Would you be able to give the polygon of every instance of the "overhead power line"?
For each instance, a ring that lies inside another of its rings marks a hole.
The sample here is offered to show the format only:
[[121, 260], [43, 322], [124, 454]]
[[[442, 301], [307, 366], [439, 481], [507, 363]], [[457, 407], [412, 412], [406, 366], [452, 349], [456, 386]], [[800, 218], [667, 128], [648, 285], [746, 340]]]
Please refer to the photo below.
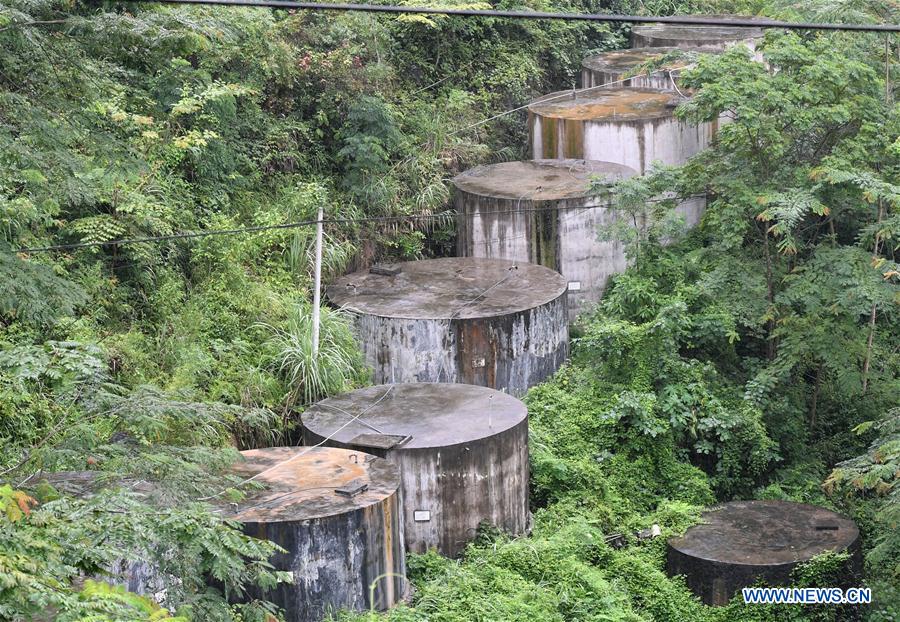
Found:
[[[356, 218], [309, 220], [267, 225], [228, 229], [220, 229], [175, 233], [166, 235], [64, 244], [39, 247], [24, 247], [9, 252], [26, 254], [41, 252], [67, 251], [95, 247], [116, 246], [208, 237], [300, 228], [321, 224], [348, 224], [372, 222], [412, 222], [422, 220], [434, 220], [458, 216], [455, 211], [449, 210], [435, 214], [402, 216], [360, 217]], [[572, 93], [581, 93], [608, 88], [631, 79], [649, 74], [642, 73], [637, 75], [591, 87], [574, 89], [542, 101], [550, 101], [572, 97]], [[523, 213], [552, 209], [558, 211], [598, 209], [607, 206], [598, 205], [594, 206], [530, 208], [491, 212], [498, 215], [502, 214]], [[531, 103], [510, 109], [454, 131], [450, 135], [455, 135], [526, 108]], [[701, 195], [691, 195], [682, 199], [687, 200]], [[526, 200], [530, 198], [523, 195], [519, 200]], [[669, 199], [652, 200], [648, 202], [658, 202]]]
[[[291, 462], [307, 454], [314, 449], [324, 445], [343, 429], [347, 427], [355, 421], [359, 419], [385, 399], [392, 391], [394, 387], [390, 385], [381, 397], [359, 413], [355, 415], [346, 423], [335, 430], [319, 442], [314, 445], [305, 447], [293, 456], [261, 471], [250, 477], [245, 479], [231, 487], [223, 489], [216, 493], [197, 499], [197, 501], [208, 501], [224, 494], [231, 489], [237, 488], [253, 481], [265, 474], [274, 471]], [[257, 507], [259, 504], [247, 508], [243, 508], [244, 511]]]
[[464, 9], [340, 3], [298, 2], [287, 0], [132, 0], [140, 4], [149, 3], [252, 7], [288, 10], [339, 11], [399, 14], [427, 14], [472, 17], [493, 17], [535, 20], [558, 20], [627, 23], [664, 23], [701, 26], [716, 26], [748, 28], [774, 28], [798, 30], [854, 31], [863, 32], [900, 32], [900, 24], [841, 24], [802, 22], [791, 22], [761, 18], [721, 18], [680, 15], [672, 16], [648, 16], [613, 14], [558, 13], [552, 12]]
[[[299, 228], [318, 225], [320, 220], [305, 220], [294, 222], [229, 229], [213, 229], [201, 231], [175, 233], [166, 235], [135, 238], [127, 238], [104, 241], [85, 242], [18, 249], [12, 252], [19, 253], [29, 253], [74, 250], [93, 247], [114, 246], [208, 237], [214, 236], [229, 235]], [[337, 223], [347, 224], [355, 222], [378, 221], [396, 221], [426, 219], [445, 217], [440, 215], [426, 215], [422, 216], [375, 217], [348, 219], [322, 219], [322, 224]]]
[[[320, 222], [324, 224], [351, 224], [371, 222], [389, 222], [408, 223], [424, 220], [437, 220], [456, 217], [460, 215], [453, 210], [432, 214], [420, 215], [347, 218], [296, 221], [294, 222], [229, 229], [213, 229], [200, 231], [186, 232], [157, 236], [64, 244], [39, 247], [23, 247], [8, 252], [22, 254], [44, 252], [67, 251], [95, 247], [116, 246], [228, 235], [236, 235], [276, 230], [282, 230], [316, 226]], [[554, 206], [495, 211], [490, 212], [484, 215], [518, 214], [532, 212], [601, 209], [615, 209], [605, 205], [562, 207]], [[676, 200], [684, 201], [705, 195], [690, 195]], [[659, 202], [673, 199], [658, 199], [647, 202]]]

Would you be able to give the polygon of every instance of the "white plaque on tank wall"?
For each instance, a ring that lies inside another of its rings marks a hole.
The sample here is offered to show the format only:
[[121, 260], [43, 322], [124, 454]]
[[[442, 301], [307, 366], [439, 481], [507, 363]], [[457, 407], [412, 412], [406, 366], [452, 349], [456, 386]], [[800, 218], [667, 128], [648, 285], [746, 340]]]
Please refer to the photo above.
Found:
[[569, 281], [568, 284], [568, 291], [580, 291], [581, 289], [581, 282], [579, 281]]
[[473, 367], [476, 368], [481, 368], [486, 366], [486, 362], [485, 358], [481, 357], [482, 358], [477, 358], [473, 359]]
[[424, 510], [414, 510], [414, 522], [427, 522], [431, 520], [431, 515], [430, 511]]

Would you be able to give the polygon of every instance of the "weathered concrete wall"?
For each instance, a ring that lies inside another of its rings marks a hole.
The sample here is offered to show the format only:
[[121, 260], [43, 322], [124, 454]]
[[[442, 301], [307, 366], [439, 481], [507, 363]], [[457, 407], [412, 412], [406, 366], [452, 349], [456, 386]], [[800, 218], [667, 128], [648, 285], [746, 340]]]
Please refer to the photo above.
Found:
[[[437, 450], [417, 450], [389, 452], [388, 458], [397, 462], [403, 474], [403, 488], [407, 506], [408, 551], [422, 553], [433, 547], [446, 556], [457, 557], [474, 537], [480, 524], [485, 522], [513, 535], [522, 535], [528, 527], [529, 470], [527, 421], [523, 421], [515, 427], [497, 435], [476, 441]], [[431, 511], [431, 521], [414, 521], [415, 511]]]
[[[674, 118], [674, 106], [660, 104], [651, 116], [641, 116], [640, 111], [632, 113], [604, 105], [592, 110], [591, 101], [603, 100], [633, 89], [601, 89], [573, 99], [576, 115], [570, 116], [567, 111], [545, 110], [543, 106], [532, 105], [529, 110], [530, 139], [533, 159], [577, 159], [600, 160], [621, 164], [632, 168], [643, 174], [649, 170], [653, 162], [658, 161], [666, 165], [680, 165], [711, 144], [719, 122], [705, 123], [695, 126]], [[546, 97], [559, 96], [565, 93], [556, 93]]]
[[[293, 575], [293, 582], [264, 592], [256, 588], [249, 589], [249, 596], [268, 599], [284, 609], [287, 622], [316, 622], [341, 609], [364, 611], [373, 607], [381, 611], [393, 605], [405, 594], [405, 553], [402, 543], [403, 539], [399, 472], [396, 466], [383, 459], [370, 455], [329, 448], [269, 448], [241, 453], [267, 456], [265, 461], [258, 460], [241, 474], [251, 474], [303, 451], [309, 454], [287, 465], [273, 477], [264, 477], [259, 480], [270, 485], [267, 491], [253, 495], [239, 506], [234, 517], [243, 523], [245, 534], [277, 543], [287, 551], [273, 555], [270, 561], [277, 570], [288, 571]], [[335, 488], [356, 482], [366, 483], [368, 490], [349, 498], [335, 492]], [[376, 584], [374, 603], [370, 601], [370, 586]], [[399, 576], [382, 577], [389, 572]]]
[[405, 575], [405, 557], [398, 545], [402, 546], [399, 498], [397, 494], [372, 506], [338, 516], [287, 523], [245, 523], [244, 530], [248, 535], [274, 542], [287, 549], [287, 553], [277, 554], [270, 560], [276, 569], [291, 572], [294, 584], [281, 584], [274, 590], [263, 592], [255, 588], [249, 589], [251, 597], [264, 598], [284, 608], [287, 622], [309, 622], [322, 620], [330, 613], [343, 609], [366, 612], [372, 605], [369, 599], [370, 585], [377, 582], [374, 605], [377, 610], [384, 610], [398, 602], [404, 590], [403, 579], [392, 576], [378, 579], [387, 572]]
[[[694, 126], [674, 118], [673, 94], [654, 89], [612, 88], [599, 90], [555, 100], [562, 92], [540, 98], [529, 106], [529, 124], [533, 158], [568, 158], [601, 160], [624, 165], [644, 174], [658, 161], [665, 165], [679, 166], [710, 145], [718, 128], [718, 121]], [[677, 208], [690, 228], [698, 222], [705, 208], [705, 198], [697, 197], [685, 201]]]
[[[685, 60], [677, 60], [663, 66], [657, 71], [648, 75], [639, 75], [629, 78], [623, 77], [632, 73], [641, 65], [654, 58], [678, 50], [707, 54], [720, 54], [721, 49], [706, 47], [702, 48], [646, 47], [635, 49], [613, 51], [585, 58], [582, 64], [582, 84], [584, 88], [596, 88], [606, 84], [627, 87], [655, 89], [690, 95], [690, 91], [683, 87], [679, 88], [681, 71], [689, 65]], [[727, 112], [720, 115], [717, 126], [713, 125], [713, 134], [721, 126], [732, 121]]]
[[[625, 270], [626, 261], [621, 244], [616, 241], [599, 241], [599, 229], [615, 222], [617, 214], [611, 207], [613, 199], [609, 186], [617, 179], [631, 177], [635, 172], [627, 167], [601, 162], [539, 160], [527, 162], [513, 162], [475, 168], [455, 178], [455, 207], [458, 214], [457, 252], [461, 256], [482, 257], [524, 261], [540, 264], [557, 271], [569, 282], [568, 307], [570, 320], [599, 300], [609, 276]], [[591, 190], [591, 180], [593, 176], [610, 180], [599, 190]]]
[[[613, 225], [622, 215], [612, 208], [612, 196], [606, 192], [593, 196], [546, 201], [514, 200], [476, 195], [457, 189], [454, 198], [457, 214], [457, 251], [460, 256], [481, 257], [528, 261], [541, 264], [560, 272], [570, 285], [568, 293], [568, 314], [570, 321], [599, 301], [610, 277], [626, 270], [627, 263], [623, 244], [617, 240], [599, 240], [599, 230]], [[705, 198], [697, 197], [681, 202], [676, 209], [689, 229], [699, 222], [705, 208]], [[444, 363], [436, 353], [428, 364], [429, 369]], [[431, 346], [424, 344], [425, 352]]]
[[[527, 409], [519, 400], [481, 387], [439, 384], [407, 384], [394, 386], [384, 401], [378, 401], [386, 392], [386, 386], [371, 387], [323, 401], [303, 413], [304, 443], [312, 445], [328, 440], [327, 445], [375, 453], [398, 465], [402, 477], [404, 528], [407, 550], [420, 554], [435, 548], [442, 554], [457, 557], [473, 538], [480, 523], [486, 522], [514, 535], [525, 533], [528, 526], [528, 482], [529, 478]], [[359, 435], [372, 432], [371, 427], [388, 434], [411, 436], [409, 442], [386, 450], [359, 443]], [[363, 420], [342, 428], [351, 419], [347, 413], [358, 414], [364, 411]]]
[[669, 539], [667, 554], [667, 571], [670, 576], [684, 575], [689, 588], [708, 605], [726, 605], [742, 588], [751, 586], [760, 579], [773, 586], [789, 585], [792, 571], [800, 564], [825, 551], [849, 551], [851, 556], [847, 566], [847, 587], [858, 586], [862, 564], [858, 529], [852, 521], [823, 508], [805, 504], [780, 501], [738, 501], [724, 504], [703, 515], [704, 523], [692, 527], [682, 537]]
[[355, 313], [357, 337], [366, 362], [374, 371], [373, 382], [378, 383], [441, 382], [473, 384], [506, 391], [513, 395], [519, 396], [554, 373], [566, 359], [568, 352], [568, 317], [567, 296], [565, 292], [556, 299], [539, 307], [505, 315], [486, 318], [412, 320], [403, 318], [391, 318]]
[[706, 199], [703, 195], [687, 199], [678, 204], [674, 211], [682, 218], [687, 229], [695, 227], [700, 221], [705, 210], [706, 204]]
[[525, 201], [516, 204], [524, 211], [509, 215], [511, 200], [476, 196], [457, 190], [455, 201], [458, 217], [458, 255], [465, 256], [528, 260], [558, 270], [573, 287], [568, 293], [568, 312], [570, 320], [599, 300], [609, 276], [624, 271], [626, 264], [623, 247], [618, 241], [599, 241], [599, 227], [612, 225], [619, 215], [609, 207], [612, 200], [609, 195], [552, 201]]
[[[605, 71], [582, 68], [581, 88], [595, 88], [607, 84], [625, 87], [650, 88], [664, 90], [674, 90], [672, 79], [668, 73], [664, 71], [655, 72], [649, 75], [640, 75], [624, 78], [624, 73], [617, 71]], [[672, 74], [677, 78], [677, 70]]]
[[[434, 297], [450, 297], [464, 279], [470, 291], [479, 294], [497, 280], [493, 276], [473, 287], [477, 282], [456, 271], [456, 267], [491, 266], [502, 273], [517, 264], [485, 260], [448, 258], [401, 264], [405, 272], [416, 278], [415, 270], [427, 267], [429, 275], [399, 290], [395, 278], [358, 273], [344, 277], [328, 288], [329, 300], [354, 313], [358, 341], [367, 364], [373, 368], [375, 383], [442, 382], [473, 384], [506, 391], [518, 396], [553, 374], [566, 359], [568, 351], [568, 331], [566, 284], [562, 277], [539, 266], [524, 264], [517, 267], [520, 273], [540, 275], [517, 290], [515, 278], [504, 287], [491, 290], [476, 304], [433, 305]], [[388, 310], [380, 310], [366, 303], [373, 298], [395, 297]], [[521, 308], [535, 291], [537, 287], [540, 301], [532, 307]], [[366, 289], [346, 285], [366, 281]], [[470, 302], [475, 296], [466, 293]], [[505, 314], [503, 308], [514, 309]], [[465, 308], [462, 314], [453, 311]]]
[[675, 62], [660, 68], [660, 70], [648, 75], [638, 75], [627, 78], [625, 76], [633, 73], [636, 68], [654, 58], [679, 49], [674, 47], [654, 48], [611, 51], [585, 58], [582, 63], [582, 88], [593, 88], [608, 84], [612, 86], [656, 89], [674, 91], [673, 78], [677, 78], [679, 70], [685, 65], [681, 62]]
[[367, 365], [373, 369], [373, 382], [377, 384], [385, 383], [426, 382], [461, 382], [459, 370], [458, 331], [450, 319], [416, 319], [385, 317], [354, 312], [356, 338]]

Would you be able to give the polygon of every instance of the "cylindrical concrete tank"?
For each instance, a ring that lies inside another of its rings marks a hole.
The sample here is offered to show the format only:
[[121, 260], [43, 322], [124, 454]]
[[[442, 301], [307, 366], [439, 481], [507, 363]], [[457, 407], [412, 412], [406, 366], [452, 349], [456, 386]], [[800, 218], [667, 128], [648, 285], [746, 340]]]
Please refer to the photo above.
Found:
[[609, 276], [625, 270], [626, 260], [621, 244], [616, 241], [599, 241], [598, 228], [614, 223], [618, 213], [610, 208], [613, 200], [611, 186], [615, 181], [635, 175], [636, 171], [623, 165], [606, 162], [578, 160], [534, 160], [501, 163], [473, 168], [454, 178], [456, 210], [458, 214], [458, 255], [524, 261], [543, 265], [562, 274], [569, 286], [568, 303], [570, 319], [599, 299]]
[[717, 128], [717, 122], [705, 123], [695, 126], [675, 118], [674, 111], [681, 99], [674, 93], [657, 89], [611, 88], [577, 93], [559, 92], [541, 97], [529, 105], [529, 123], [533, 159], [583, 159], [609, 161], [627, 166], [644, 175], [655, 160], [667, 165], [681, 165], [710, 144]]
[[751, 586], [760, 579], [773, 586], [789, 584], [791, 571], [799, 564], [827, 551], [851, 553], [847, 576], [850, 586], [857, 585], [862, 561], [858, 530], [854, 522], [824, 508], [805, 504], [781, 501], [739, 501], [724, 504], [703, 514], [703, 523], [690, 528], [682, 537], [669, 539], [666, 569], [670, 575], [684, 575], [691, 590], [708, 605], [724, 605], [743, 588]]
[[545, 267], [528, 263], [476, 258], [444, 258], [377, 266], [368, 272], [357, 272], [338, 279], [326, 291], [331, 303], [355, 313], [358, 339], [367, 363], [374, 368], [375, 383], [430, 382], [466, 383], [484, 386], [520, 395], [555, 372], [566, 358], [568, 345], [566, 282], [561, 275]]
[[304, 443], [313, 444], [325, 441], [329, 444], [382, 455], [399, 466], [402, 480], [404, 529], [407, 549], [418, 554], [434, 548], [444, 555], [457, 556], [473, 538], [480, 523], [486, 522], [512, 534], [521, 534], [526, 530], [528, 521], [528, 430], [527, 409], [521, 401], [503, 393], [482, 387], [460, 384], [412, 383], [369, 387], [321, 401], [303, 413]]
[[[93, 578], [114, 585], [125, 587], [128, 591], [153, 597], [164, 591], [180, 578], [164, 574], [160, 569], [151, 553], [158, 555], [165, 555], [167, 551], [155, 544], [150, 551], [134, 550], [134, 542], [118, 543], [115, 539], [116, 535], [111, 535], [111, 540], [107, 543], [127, 547], [121, 551], [123, 557], [106, 564], [101, 572], [97, 572]], [[103, 491], [122, 487], [149, 505], [159, 505], [171, 502], [163, 499], [162, 490], [156, 485], [142, 478], [128, 477], [115, 477], [110, 479], [111, 474], [100, 471], [61, 471], [42, 473], [40, 479], [32, 484], [47, 483], [58, 493], [85, 499]]]
[[[235, 474], [266, 484], [266, 489], [252, 493], [234, 509], [229, 510], [230, 517], [243, 523], [246, 534], [277, 543], [288, 552], [274, 555], [270, 561], [276, 569], [292, 573], [294, 582], [265, 592], [253, 589], [250, 596], [269, 600], [285, 610], [287, 622], [310, 622], [322, 620], [330, 612], [342, 609], [361, 611], [374, 607], [383, 610], [395, 604], [403, 595], [405, 587], [405, 570], [398, 468], [386, 460], [365, 453], [332, 448], [276, 447], [241, 452], [244, 459], [234, 467]], [[374, 602], [370, 602], [370, 587], [375, 584]]]
[[[656, 71], [648, 75], [644, 74], [627, 77], [643, 64], [680, 49], [675, 47], [656, 47], [611, 51], [585, 58], [582, 63], [582, 88], [595, 88], [607, 84], [625, 87], [648, 88], [664, 90], [676, 90], [672, 80], [677, 80], [680, 70], [687, 66], [687, 60], [676, 60], [665, 64]], [[718, 50], [705, 49], [685, 50], [685, 51], [718, 53]]]
[[[651, 24], [635, 25], [632, 29], [631, 40], [632, 48], [655, 47], [676, 47], [684, 49], [702, 48], [723, 50], [732, 45], [746, 44], [751, 50], [755, 50], [756, 44], [764, 35], [763, 28], [727, 26], [698, 26], [685, 24], [657, 23]], [[728, 16], [718, 15], [719, 18], [736, 17], [743, 19], [752, 19], [745, 16]]]

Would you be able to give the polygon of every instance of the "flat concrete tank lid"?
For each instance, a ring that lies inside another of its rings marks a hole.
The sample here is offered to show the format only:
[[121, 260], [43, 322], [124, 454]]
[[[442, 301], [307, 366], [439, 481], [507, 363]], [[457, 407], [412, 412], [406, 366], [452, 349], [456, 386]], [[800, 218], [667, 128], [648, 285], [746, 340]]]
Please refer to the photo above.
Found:
[[[715, 26], [666, 23], [653, 23], [655, 24], [637, 25], [632, 28], [633, 33], [640, 36], [659, 39], [674, 40], [681, 42], [695, 42], [699, 44], [713, 44], [717, 42], [739, 41], [764, 37], [763, 28], [720, 25]], [[745, 20], [753, 20], [753, 16], [729, 15], [697, 15], [693, 17], [706, 17], [726, 20], [729, 18]]]
[[673, 92], [657, 89], [619, 87], [577, 92], [573, 96], [571, 91], [561, 91], [544, 96], [531, 103], [528, 108], [530, 112], [546, 117], [575, 120], [624, 121], [661, 118], [674, 115], [674, 104], [679, 103]]
[[729, 564], [766, 566], [783, 564], [806, 560], [825, 551], [840, 551], [848, 547], [858, 538], [859, 532], [854, 522], [824, 508], [806, 504], [781, 501], [740, 501], [727, 503], [703, 514], [704, 523], [690, 528], [682, 537], [669, 539], [669, 545], [687, 556]]
[[540, 306], [558, 298], [566, 292], [567, 282], [559, 273], [545, 267], [522, 262], [476, 258], [444, 258], [401, 263], [401, 271], [395, 275], [373, 274], [369, 272], [357, 272], [338, 279], [325, 290], [332, 304], [360, 313], [384, 317], [415, 319], [466, 319], [499, 316]]
[[398, 469], [387, 461], [358, 451], [330, 448], [290, 447], [275, 447], [240, 452], [244, 459], [233, 467], [233, 473], [244, 478], [259, 476], [253, 480], [266, 485], [266, 489], [252, 492], [236, 507], [228, 505], [226, 511], [229, 518], [243, 522], [289, 522], [327, 517], [367, 507], [386, 499], [398, 489], [400, 482]]
[[[582, 61], [582, 66], [591, 70], [613, 72], [625, 72], [651, 60], [658, 58], [675, 51], [686, 52], [719, 53], [720, 50], [699, 47], [694, 49], [686, 49], [674, 47], [649, 47], [611, 51], [587, 57]], [[676, 60], [666, 65], [664, 69], [673, 70], [681, 68], [688, 64], [688, 60]]]
[[533, 201], [554, 200], [585, 197], [594, 194], [591, 190], [593, 179], [609, 185], [618, 180], [634, 176], [637, 172], [631, 168], [617, 163], [587, 160], [568, 159], [564, 160], [539, 160], [507, 162], [480, 166], [467, 170], [453, 179], [454, 186], [468, 193], [482, 196]]
[[[361, 435], [370, 434], [374, 428], [383, 434], [410, 437], [407, 441], [399, 446], [399, 450], [452, 446], [473, 441], [503, 432], [517, 425], [527, 418], [527, 409], [521, 401], [505, 393], [474, 385], [434, 383], [411, 383], [368, 387], [326, 399], [312, 406], [301, 415], [304, 428], [321, 437], [331, 436], [339, 443], [350, 444]], [[366, 411], [357, 421], [352, 418]]]

